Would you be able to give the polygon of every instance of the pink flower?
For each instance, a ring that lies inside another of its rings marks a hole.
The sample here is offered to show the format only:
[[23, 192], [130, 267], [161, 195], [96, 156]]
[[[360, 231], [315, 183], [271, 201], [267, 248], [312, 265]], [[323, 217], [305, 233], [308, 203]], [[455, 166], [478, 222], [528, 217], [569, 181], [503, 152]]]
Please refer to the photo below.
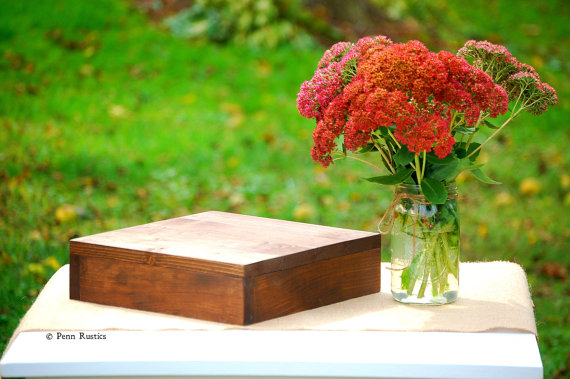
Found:
[[[509, 97], [516, 96], [522, 99], [520, 104], [532, 113], [539, 114], [558, 101], [556, 93], [552, 87], [542, 82], [532, 66], [521, 63], [503, 46], [484, 41], [468, 41], [456, 56], [448, 52], [432, 53], [420, 41], [410, 41], [404, 44], [396, 44], [383, 36], [361, 38], [355, 45], [345, 42], [337, 43], [325, 52], [312, 79], [302, 84], [297, 100], [298, 109], [303, 116], [316, 119], [317, 125], [313, 133], [314, 146], [311, 153], [314, 160], [326, 166], [332, 163], [332, 155], [339, 137], [344, 136], [344, 147], [353, 152], [375, 139], [381, 128], [390, 128], [398, 146], [403, 145], [416, 154], [433, 151], [437, 157], [443, 158], [452, 152], [455, 141], [451, 124], [463, 123], [467, 126], [478, 125], [483, 118], [500, 116], [508, 111]], [[474, 61], [469, 63], [464, 57]]]
[[318, 69], [312, 79], [303, 83], [297, 97], [297, 107], [301, 115], [307, 118], [318, 118], [334, 98], [342, 91], [343, 85], [343, 81], [341, 67], [338, 62], [333, 62], [324, 68]]
[[327, 49], [318, 64], [318, 68], [321, 69], [326, 67], [332, 62], [336, 61], [338, 62], [347, 51], [351, 48], [352, 44], [349, 42], [339, 42], [335, 44], [328, 50]]

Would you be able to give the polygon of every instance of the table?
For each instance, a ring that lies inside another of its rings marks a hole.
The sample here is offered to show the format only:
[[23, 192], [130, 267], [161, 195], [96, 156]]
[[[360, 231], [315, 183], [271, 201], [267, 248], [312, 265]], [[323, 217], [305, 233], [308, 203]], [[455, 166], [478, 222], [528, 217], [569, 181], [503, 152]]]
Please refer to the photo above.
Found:
[[[382, 293], [367, 296], [246, 327], [237, 328], [227, 325], [66, 300], [68, 296], [58, 284], [64, 285], [66, 271], [58, 272], [42, 292], [22, 322], [11, 344], [0, 361], [1, 377], [123, 377], [134, 376], [191, 378], [242, 377], [266, 378], [283, 376], [301, 378], [327, 377], [342, 378], [542, 378], [543, 370], [534, 327], [518, 321], [521, 317], [494, 322], [503, 313], [515, 314], [525, 308], [526, 292], [520, 301], [513, 296], [503, 301], [484, 305], [498, 311], [485, 328], [475, 322], [472, 331], [442, 331], [438, 320], [446, 314], [483, 316], [479, 291], [469, 292], [478, 271], [511, 270], [513, 263], [462, 264], [462, 299], [450, 307], [408, 307], [389, 300], [389, 276], [383, 266]], [[398, 331], [390, 322], [389, 314], [398, 311], [401, 306], [414, 317], [404, 325], [408, 329], [420, 320], [421, 330]], [[54, 310], [52, 319], [46, 310], [51, 300], [62, 314]], [[379, 320], [386, 325], [377, 325], [388, 330], [378, 330], [373, 327]], [[106, 322], [116, 322], [116, 331]], [[528, 293], [528, 285], [523, 274], [524, 285]], [[491, 284], [492, 288], [499, 286], [501, 282]], [[327, 315], [335, 315], [325, 321]]]

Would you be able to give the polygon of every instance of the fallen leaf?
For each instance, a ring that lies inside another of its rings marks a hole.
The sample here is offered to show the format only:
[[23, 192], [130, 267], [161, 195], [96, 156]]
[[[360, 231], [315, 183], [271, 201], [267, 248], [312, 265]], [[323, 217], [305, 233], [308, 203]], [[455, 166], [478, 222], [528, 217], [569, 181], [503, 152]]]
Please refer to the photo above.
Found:
[[238, 157], [232, 156], [227, 161], [227, 165], [229, 168], [233, 168], [237, 167], [240, 163], [240, 159]]
[[345, 201], [339, 203], [338, 208], [339, 211], [349, 211], [351, 207], [351, 204], [349, 202]]
[[55, 218], [58, 224], [59, 223], [63, 223], [71, 221], [77, 218], [78, 214], [76, 208], [72, 205], [68, 204], [64, 204], [56, 209], [55, 214]]
[[566, 189], [570, 188], [570, 176], [565, 173], [561, 175], [560, 180], [560, 181], [562, 188], [566, 190]]
[[114, 192], [117, 191], [118, 187], [119, 187], [117, 183], [113, 182], [107, 182], [105, 185], [105, 189], [110, 192]]
[[508, 206], [514, 203], [514, 197], [507, 192], [499, 192], [495, 197], [495, 204], [498, 206]]
[[45, 278], [46, 273], [44, 265], [40, 263], [29, 263], [26, 267], [26, 271], [35, 276], [39, 278]]
[[327, 173], [323, 172], [320, 172], [315, 175], [315, 182], [324, 187], [330, 187], [331, 183], [331, 181], [328, 176]]
[[126, 118], [127, 116], [128, 111], [127, 110], [124, 106], [120, 105], [112, 105], [108, 108], [108, 112], [111, 117], [117, 119]]
[[63, 179], [63, 174], [61, 172], [57, 171], [56, 171], [52, 173], [52, 178], [56, 181], [62, 181]]
[[534, 231], [530, 231], [527, 235], [527, 241], [529, 245], [535, 245], [538, 240], [538, 238], [535, 232]]
[[488, 233], [488, 226], [486, 223], [482, 223], [478, 225], [477, 230], [477, 234], [480, 238], [484, 239], [487, 237]]
[[303, 220], [305, 221], [310, 219], [314, 216], [315, 212], [315, 210], [313, 206], [309, 204], [305, 203], [303, 203], [296, 206], [293, 212], [293, 215], [294, 219], [299, 220]]
[[80, 75], [85, 76], [89, 76], [93, 75], [94, 71], [94, 67], [92, 65], [88, 64], [85, 64], [81, 66], [79, 70]]
[[231, 103], [227, 102], [220, 105], [220, 110], [230, 116], [226, 124], [229, 128], [234, 128], [242, 124], [245, 118], [241, 105], [235, 103]]
[[548, 277], [557, 279], [566, 280], [567, 278], [567, 271], [565, 267], [557, 263], [553, 262], [546, 262], [541, 266], [540, 270], [542, 274]]
[[12, 257], [4, 251], [2, 251], [0, 263], [1, 263], [5, 266], [10, 265], [8, 264], [12, 263]]
[[31, 240], [38, 241], [42, 240], [42, 232], [36, 229], [34, 230], [33, 230], [29, 233], [29, 237]]
[[350, 193], [349, 197], [352, 202], [358, 202], [362, 200], [362, 196], [361, 192], [357, 191], [354, 191]]
[[24, 58], [18, 54], [10, 50], [6, 50], [3, 55], [8, 61], [10, 61], [12, 69], [16, 70], [20, 68], [24, 63]]
[[88, 58], [92, 56], [96, 53], [96, 49], [97, 50], [95, 46], [87, 46], [89, 47], [85, 48], [83, 52], [84, 56]]
[[243, 194], [239, 193], [233, 193], [229, 198], [229, 202], [232, 207], [238, 207], [242, 205], [246, 202], [246, 199]]
[[107, 197], [106, 202], [108, 206], [108, 207], [112, 208], [116, 207], [119, 203], [119, 197], [113, 195]]
[[262, 140], [270, 146], [274, 144], [276, 140], [276, 138], [274, 134], [270, 132], [264, 132], [262, 136]]
[[61, 265], [54, 256], [50, 256], [46, 258], [42, 261], [42, 263], [43, 265], [51, 268], [55, 271], [57, 271], [61, 266]]
[[137, 188], [136, 192], [137, 196], [141, 199], [147, 199], [149, 195], [149, 191], [147, 189], [143, 188]]
[[519, 193], [524, 196], [533, 196], [537, 194], [541, 191], [541, 184], [537, 179], [530, 177], [523, 179], [519, 186]]
[[335, 205], [335, 197], [329, 194], [327, 194], [323, 196], [320, 199], [321, 202], [324, 207], [329, 208]]

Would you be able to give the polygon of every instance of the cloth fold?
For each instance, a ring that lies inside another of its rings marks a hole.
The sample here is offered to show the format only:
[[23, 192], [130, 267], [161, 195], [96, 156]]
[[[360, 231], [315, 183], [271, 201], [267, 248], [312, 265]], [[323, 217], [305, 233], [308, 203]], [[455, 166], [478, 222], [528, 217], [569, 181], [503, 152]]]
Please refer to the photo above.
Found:
[[247, 326], [237, 326], [188, 318], [89, 303], [69, 299], [69, 265], [62, 266], [48, 282], [32, 306], [21, 321], [12, 338], [22, 331], [113, 330], [213, 330], [236, 329], [271, 330], [352, 330], [485, 332], [499, 330], [537, 334], [532, 302], [525, 273], [519, 265], [511, 262], [490, 262], [486, 263], [460, 263], [460, 290], [458, 299], [455, 303], [442, 306], [415, 306], [401, 304], [392, 299], [390, 292], [390, 272], [387, 268], [388, 263], [382, 263], [381, 292]]

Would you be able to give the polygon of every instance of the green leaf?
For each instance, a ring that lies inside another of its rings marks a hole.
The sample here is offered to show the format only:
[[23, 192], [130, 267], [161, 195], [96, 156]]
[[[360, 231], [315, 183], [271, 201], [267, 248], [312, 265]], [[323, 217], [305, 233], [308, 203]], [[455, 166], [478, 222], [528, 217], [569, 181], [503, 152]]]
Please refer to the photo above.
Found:
[[459, 161], [459, 164], [453, 177], [451, 178], [453, 179], [460, 173], [467, 170], [470, 171], [474, 170], [483, 166], [483, 164], [476, 164], [469, 159], [465, 158]]
[[471, 172], [475, 178], [484, 183], [491, 184], [501, 184], [501, 183], [490, 178], [479, 168], [477, 168], [471, 171]]
[[377, 131], [381, 136], [386, 138], [390, 138], [389, 129], [389, 127], [384, 127], [382, 126], [378, 128]]
[[485, 125], [490, 128], [493, 129], [499, 129], [499, 126], [497, 126], [493, 124], [489, 121], [488, 120], [484, 120]]
[[346, 147], [344, 143], [342, 143], [342, 151], [345, 156], [347, 155], [347, 151]]
[[429, 152], [426, 156], [428, 162], [437, 165], [442, 165], [449, 164], [453, 163], [456, 159], [455, 153], [451, 153], [442, 159], [438, 158], [433, 152]]
[[370, 152], [374, 150], [375, 149], [375, 145], [372, 143], [368, 143], [367, 145], [360, 148], [356, 153], [357, 154], [361, 154]]
[[475, 127], [457, 126], [454, 130], [456, 133], [460, 133], [466, 135], [470, 135], [475, 134], [478, 130], [479, 129]]
[[458, 158], [461, 159], [465, 158], [467, 156], [467, 152], [465, 148], [461, 147], [459, 147], [455, 149], [455, 152]]
[[422, 180], [421, 184], [421, 188], [422, 192], [427, 200], [435, 204], [444, 204], [447, 198], [447, 192], [443, 183], [441, 181], [431, 178], [427, 177]]
[[454, 146], [454, 152], [456, 156], [460, 159], [462, 159], [466, 157], [467, 153], [466, 147], [466, 143], [464, 142], [459, 142], [461, 143], [456, 143]]
[[415, 154], [409, 151], [406, 146], [402, 146], [394, 156], [394, 158], [395, 162], [402, 166], [405, 166], [411, 162], [414, 158]]
[[405, 168], [398, 171], [392, 175], [387, 175], [368, 178], [365, 178], [366, 181], [387, 185], [394, 185], [399, 184], [403, 182], [411, 176], [414, 171], [412, 168]]
[[483, 166], [483, 164], [476, 164], [468, 158], [461, 159], [456, 159], [455, 162], [448, 165], [433, 165], [431, 170], [426, 174], [426, 177], [439, 181], [444, 181], [448, 182], [454, 180], [462, 171], [469, 170], [474, 170], [478, 168]]
[[442, 181], [446, 179], [455, 174], [460, 162], [458, 159], [455, 159], [448, 164], [442, 165], [433, 165], [432, 170], [429, 174], [429, 177], [437, 180]]
[[[474, 151], [482, 144], [479, 143], [471, 143], [466, 153], [466, 156], [468, 156]], [[471, 161], [475, 161], [477, 157], [478, 157], [481, 150], [478, 150], [476, 153], [469, 157], [469, 158]]]

